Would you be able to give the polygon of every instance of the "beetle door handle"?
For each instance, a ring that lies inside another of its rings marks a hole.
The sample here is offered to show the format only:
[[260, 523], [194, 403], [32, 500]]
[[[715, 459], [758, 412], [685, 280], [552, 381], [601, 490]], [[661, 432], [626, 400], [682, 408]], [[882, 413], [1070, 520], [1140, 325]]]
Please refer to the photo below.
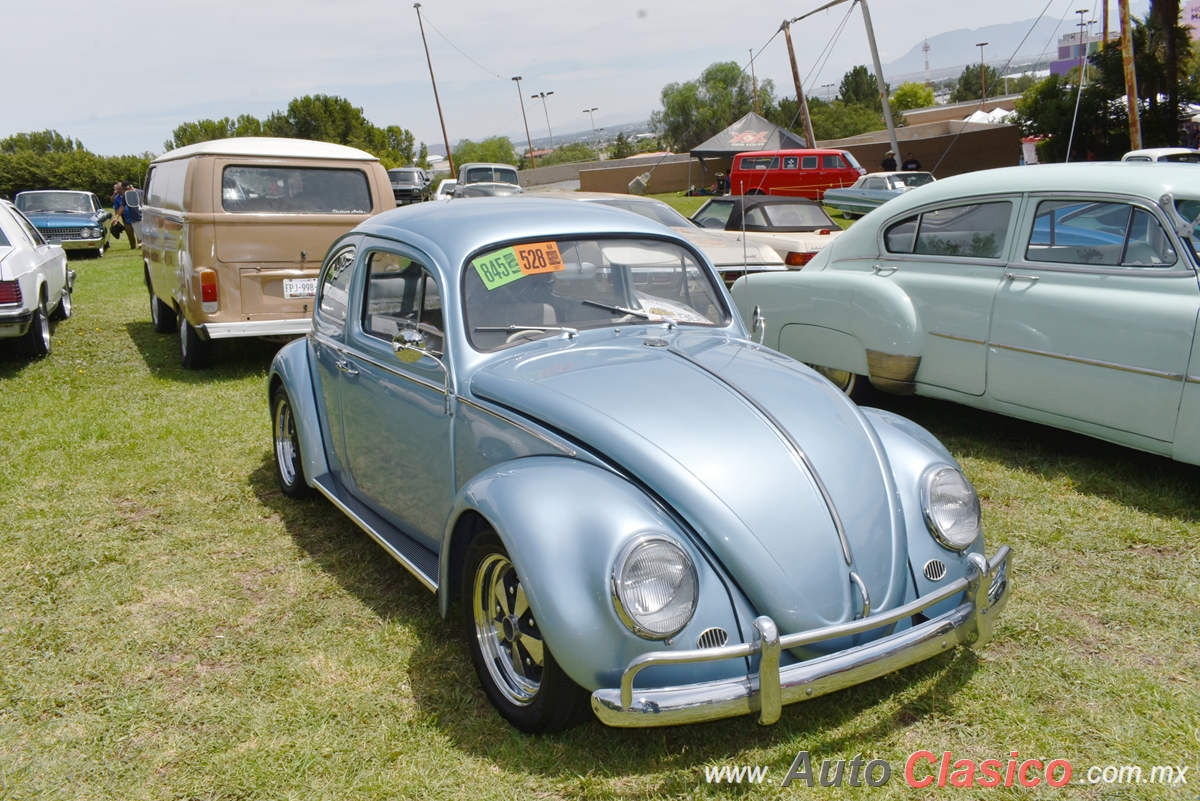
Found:
[[350, 376], [356, 376], [359, 374], [359, 370], [352, 365], [351, 363], [344, 359], [338, 359], [335, 364], [340, 371]]
[[1008, 272], [1006, 272], [1005, 277], [1007, 281], [1020, 280], [1026, 280], [1032, 282], [1037, 282], [1040, 277], [1035, 275], [1030, 275]]

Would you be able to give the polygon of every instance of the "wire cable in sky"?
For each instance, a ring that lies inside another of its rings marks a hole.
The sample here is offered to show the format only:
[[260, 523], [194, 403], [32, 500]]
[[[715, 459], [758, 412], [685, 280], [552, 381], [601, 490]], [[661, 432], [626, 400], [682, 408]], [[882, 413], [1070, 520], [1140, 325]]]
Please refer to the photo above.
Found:
[[478, 67], [494, 77], [507, 80], [507, 78], [496, 73], [480, 64], [459, 48], [444, 35], [432, 22], [427, 15], [422, 14], [422, 19], [427, 23], [452, 47], [458, 52]]

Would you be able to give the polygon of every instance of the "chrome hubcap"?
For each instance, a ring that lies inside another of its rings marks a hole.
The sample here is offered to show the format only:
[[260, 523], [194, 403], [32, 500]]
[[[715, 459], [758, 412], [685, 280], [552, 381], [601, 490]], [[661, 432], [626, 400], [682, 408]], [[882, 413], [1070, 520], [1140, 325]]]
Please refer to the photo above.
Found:
[[533, 701], [540, 687], [544, 663], [544, 645], [524, 592], [512, 563], [504, 555], [492, 554], [483, 561], [475, 575], [473, 594], [475, 632], [487, 669], [496, 686], [511, 703], [523, 707]]
[[297, 450], [295, 428], [290, 406], [286, 401], [282, 401], [277, 405], [274, 417], [274, 438], [275, 454], [281, 477], [286, 484], [290, 486], [296, 479], [296, 471], [295, 462]]
[[857, 376], [852, 372], [817, 366], [812, 367], [819, 373], [831, 381], [835, 386], [846, 394], [850, 394], [853, 390]]

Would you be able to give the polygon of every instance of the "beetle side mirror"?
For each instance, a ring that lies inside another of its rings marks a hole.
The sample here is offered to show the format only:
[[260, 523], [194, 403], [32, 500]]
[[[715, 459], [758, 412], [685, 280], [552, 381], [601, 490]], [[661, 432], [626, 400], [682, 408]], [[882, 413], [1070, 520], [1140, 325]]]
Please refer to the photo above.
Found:
[[425, 356], [433, 356], [429, 350], [425, 336], [419, 329], [406, 327], [395, 334], [392, 340], [392, 348], [398, 359], [405, 363], [413, 363]]

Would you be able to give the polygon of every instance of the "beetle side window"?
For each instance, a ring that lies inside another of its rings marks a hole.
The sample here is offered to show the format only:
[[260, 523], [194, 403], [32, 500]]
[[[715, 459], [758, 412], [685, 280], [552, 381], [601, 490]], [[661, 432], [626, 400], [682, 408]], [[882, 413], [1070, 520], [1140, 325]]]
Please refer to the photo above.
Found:
[[370, 253], [367, 259], [366, 301], [364, 305], [363, 329], [369, 335], [389, 341], [403, 328], [416, 328], [425, 334], [429, 350], [440, 355], [444, 344], [442, 308], [438, 286], [435, 280], [421, 264], [399, 254], [378, 251]]
[[324, 319], [341, 326], [345, 324], [349, 296], [348, 292], [355, 255], [355, 247], [348, 247], [335, 254], [328, 262], [322, 274], [318, 291], [318, 315]]
[[1000, 201], [942, 208], [908, 218], [889, 227], [884, 234], [885, 247], [890, 253], [997, 259], [1003, 256], [1012, 214], [1012, 201]]
[[1084, 266], [1161, 268], [1173, 266], [1177, 261], [1176, 252], [1164, 229], [1149, 211], [1126, 203], [1073, 200], [1050, 200], [1039, 203], [1026, 254], [1027, 260]]

